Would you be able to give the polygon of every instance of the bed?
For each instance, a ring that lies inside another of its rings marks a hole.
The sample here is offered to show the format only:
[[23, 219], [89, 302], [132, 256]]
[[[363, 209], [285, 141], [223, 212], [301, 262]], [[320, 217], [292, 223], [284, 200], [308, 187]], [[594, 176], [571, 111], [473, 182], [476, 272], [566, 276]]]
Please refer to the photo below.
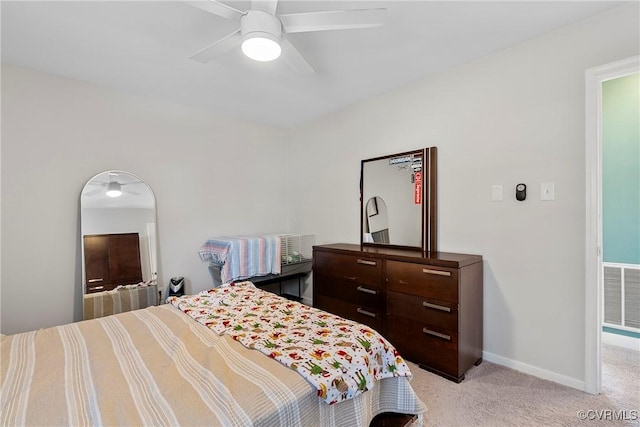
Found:
[[[261, 349], [241, 340], [258, 337], [253, 330], [261, 316], [244, 316], [256, 312], [250, 308], [260, 301], [258, 309], [268, 307], [301, 327], [294, 310], [307, 310], [312, 321], [328, 333], [348, 339], [344, 331], [329, 328], [332, 322], [350, 322], [316, 309], [288, 305], [300, 304], [263, 291], [248, 283], [243, 283], [254, 298], [250, 303], [234, 284], [213, 289], [199, 295], [168, 299], [170, 303], [101, 318], [19, 334], [1, 337], [0, 372], [1, 390], [0, 425], [118, 425], [333, 426], [367, 426], [376, 415], [388, 412], [418, 415], [416, 426], [420, 425], [426, 408], [410, 387], [410, 377], [400, 372], [366, 384], [350, 398], [340, 381], [334, 382], [341, 395], [337, 398], [302, 376], [297, 370], [300, 366], [289, 367]], [[343, 344], [318, 358], [316, 375], [323, 377], [329, 373], [321, 361], [332, 363], [337, 361], [334, 351], [351, 351]], [[253, 343], [285, 354], [283, 337], [275, 335], [267, 340], [258, 338]], [[282, 317], [278, 317], [276, 331], [293, 334]], [[390, 362], [371, 353], [366, 363]], [[207, 309], [240, 313], [235, 318]], [[392, 352], [401, 368], [401, 358], [391, 346], [384, 351]], [[326, 335], [318, 335], [309, 342], [326, 341]], [[366, 335], [369, 344], [376, 343], [378, 336]], [[350, 328], [367, 331], [366, 327], [354, 323]], [[312, 367], [301, 359], [302, 370]]]
[[83, 296], [83, 308], [84, 320], [92, 319], [129, 311], [148, 307], [154, 305], [158, 305], [159, 295], [157, 285], [144, 283], [133, 285], [121, 285], [112, 290], [99, 292], [88, 293]]

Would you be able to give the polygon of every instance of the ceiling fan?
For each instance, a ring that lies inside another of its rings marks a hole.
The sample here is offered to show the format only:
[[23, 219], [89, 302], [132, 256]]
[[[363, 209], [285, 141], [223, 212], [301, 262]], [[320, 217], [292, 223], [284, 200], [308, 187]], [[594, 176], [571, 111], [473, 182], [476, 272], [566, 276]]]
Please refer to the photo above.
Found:
[[305, 32], [365, 28], [376, 27], [382, 25], [385, 8], [286, 14], [276, 15], [278, 0], [252, 0], [250, 9], [244, 12], [215, 0], [185, 2], [188, 4], [214, 14], [239, 23], [239, 28], [230, 34], [194, 54], [191, 58], [204, 64], [218, 56], [240, 45], [244, 54], [252, 59], [259, 61], [271, 61], [282, 55], [285, 61], [297, 72], [309, 74], [316, 72], [313, 68], [287, 38], [285, 34]]
[[91, 197], [96, 195], [104, 191], [106, 196], [114, 198], [119, 197], [124, 193], [135, 195], [140, 195], [140, 193], [134, 191], [128, 188], [124, 188], [125, 186], [140, 183], [138, 182], [119, 182], [117, 178], [118, 178], [118, 174], [114, 172], [109, 172], [109, 182], [104, 182], [93, 180], [88, 183], [90, 185], [97, 185], [101, 187], [106, 187], [106, 191], [102, 188], [96, 189], [83, 194], [83, 195], [87, 197]]

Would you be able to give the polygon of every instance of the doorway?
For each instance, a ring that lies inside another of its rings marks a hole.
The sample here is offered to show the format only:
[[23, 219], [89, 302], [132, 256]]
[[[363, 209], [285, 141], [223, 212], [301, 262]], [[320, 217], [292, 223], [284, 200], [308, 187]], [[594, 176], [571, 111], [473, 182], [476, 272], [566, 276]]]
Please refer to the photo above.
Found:
[[602, 176], [602, 84], [606, 81], [640, 72], [640, 56], [626, 59], [587, 70], [585, 74], [585, 94], [586, 106], [585, 127], [586, 189], [586, 230], [585, 253], [585, 321], [585, 391], [594, 394], [600, 394], [602, 386], [602, 355], [603, 291], [603, 228], [602, 205], [603, 193]]

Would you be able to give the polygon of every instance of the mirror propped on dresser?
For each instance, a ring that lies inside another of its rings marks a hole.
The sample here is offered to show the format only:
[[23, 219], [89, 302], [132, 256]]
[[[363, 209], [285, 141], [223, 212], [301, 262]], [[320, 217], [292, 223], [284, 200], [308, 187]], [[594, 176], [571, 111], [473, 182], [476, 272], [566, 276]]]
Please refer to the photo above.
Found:
[[436, 203], [437, 197], [437, 151], [435, 146], [428, 148], [383, 156], [361, 161], [361, 246], [372, 246], [399, 247], [410, 249], [419, 249], [426, 252], [437, 250], [437, 227]]
[[[85, 320], [157, 304], [159, 297], [156, 281], [157, 277], [156, 210], [155, 197], [150, 187], [140, 178], [128, 172], [116, 170], [99, 173], [86, 183], [81, 194], [81, 221], [83, 264], [83, 308]], [[124, 292], [114, 293], [115, 288]]]

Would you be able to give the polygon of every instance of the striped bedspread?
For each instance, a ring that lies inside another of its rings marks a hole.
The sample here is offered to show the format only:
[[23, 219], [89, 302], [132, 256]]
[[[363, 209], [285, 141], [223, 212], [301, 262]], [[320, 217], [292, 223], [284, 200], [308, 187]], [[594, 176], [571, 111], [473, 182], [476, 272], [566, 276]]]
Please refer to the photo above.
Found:
[[157, 284], [146, 286], [131, 286], [119, 287], [113, 290], [108, 291], [85, 294], [83, 298], [83, 311], [85, 320], [102, 317], [110, 315], [138, 309], [158, 304], [158, 293]]
[[257, 236], [209, 239], [199, 248], [199, 255], [202, 261], [221, 265], [221, 278], [223, 284], [235, 280], [271, 274], [281, 274], [281, 243], [278, 236]]
[[330, 406], [319, 399], [314, 388], [296, 372], [257, 351], [249, 350], [228, 336], [216, 334], [169, 304], [0, 338], [0, 426], [37, 425], [190, 426], [367, 426], [374, 416], [383, 412], [423, 414], [426, 409], [411, 388], [407, 377], [384, 378], [371, 390], [345, 402]]

